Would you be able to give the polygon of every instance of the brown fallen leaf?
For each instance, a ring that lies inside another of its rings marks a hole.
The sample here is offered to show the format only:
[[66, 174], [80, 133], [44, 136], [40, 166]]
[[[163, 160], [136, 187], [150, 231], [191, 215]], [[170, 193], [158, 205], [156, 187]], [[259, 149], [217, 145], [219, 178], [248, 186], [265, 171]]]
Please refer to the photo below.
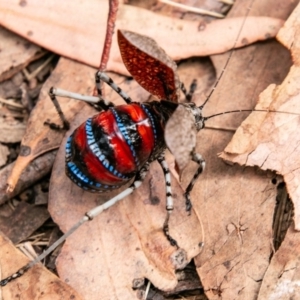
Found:
[[5, 29], [1, 27], [0, 30], [0, 49], [1, 47], [0, 56], [0, 82], [1, 82], [11, 77], [22, 69], [34, 59], [36, 53], [41, 50], [39, 47], [29, 42], [25, 39], [20, 37]]
[[295, 226], [291, 225], [280, 248], [273, 256], [269, 267], [264, 277], [261, 288], [258, 295], [258, 300], [271, 299], [297, 299], [299, 295], [300, 291], [299, 275], [299, 262], [300, 240], [300, 233], [293, 228]]
[[[49, 50], [95, 67], [99, 65], [102, 47], [104, 40], [108, 7], [108, 2], [96, 0], [84, 2], [77, 0], [70, 3], [52, 0], [41, 2], [37, 0], [32, 0], [21, 5], [18, 0], [6, 1], [0, 3], [0, 24], [33, 42]], [[222, 20], [209, 23], [176, 19], [167, 17], [139, 8], [128, 5], [120, 5], [115, 29], [123, 29], [136, 32], [154, 38], [161, 47], [175, 60], [181, 59], [193, 56], [204, 56], [223, 52], [232, 48], [243, 19]], [[254, 42], [275, 36], [282, 23], [281, 19], [250, 17], [245, 24], [243, 33], [236, 47], [244, 46]], [[107, 70], [128, 74], [121, 61], [115, 36], [110, 59], [107, 66]]]
[[[2, 299], [19, 299], [42, 300], [51, 299], [55, 300], [76, 299], [83, 299], [79, 294], [68, 285], [46, 269], [40, 264], [27, 271], [18, 281], [14, 281], [5, 287], [1, 287]], [[29, 261], [20, 251], [16, 249], [10, 241], [1, 233], [0, 236], [0, 257], [1, 279], [3, 279], [6, 275], [11, 274], [12, 270], [16, 270], [24, 265]]]
[[0, 216], [0, 229], [15, 245], [26, 239], [45, 223], [45, 222], [50, 216], [47, 210], [46, 206], [40, 206], [28, 204], [27, 202], [21, 202], [16, 208], [10, 216], [5, 218]]
[[23, 139], [22, 138], [24, 135], [26, 127], [24, 123], [13, 119], [8, 120], [7, 118], [0, 117], [0, 142], [7, 143], [14, 143], [19, 142]]
[[[278, 37], [283, 44], [291, 50], [294, 63], [284, 81], [279, 85], [272, 84], [260, 95], [257, 109], [268, 109], [278, 111], [291, 112], [286, 114], [276, 113], [261, 113], [253, 112], [237, 131], [233, 139], [222, 154], [221, 157], [227, 160], [238, 163], [242, 165], [257, 166], [264, 170], [274, 170], [283, 176], [286, 183], [288, 192], [294, 204], [295, 212], [295, 228], [300, 231], [300, 193], [299, 182], [300, 178], [299, 165], [299, 161], [300, 149], [299, 148], [300, 136], [298, 128], [300, 109], [299, 102], [300, 96], [299, 92], [300, 68], [298, 54], [300, 50], [299, 40], [300, 16], [300, 6], [298, 6], [286, 23], [284, 27], [279, 33]], [[294, 44], [291, 40], [290, 36], [294, 37]], [[295, 115], [292, 113], [299, 113]]]

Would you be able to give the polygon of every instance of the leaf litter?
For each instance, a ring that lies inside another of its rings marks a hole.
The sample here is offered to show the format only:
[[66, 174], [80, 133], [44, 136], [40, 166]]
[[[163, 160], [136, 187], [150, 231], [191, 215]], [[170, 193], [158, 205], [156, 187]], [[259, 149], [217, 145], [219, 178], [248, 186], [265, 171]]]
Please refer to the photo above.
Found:
[[[297, 130], [299, 121], [299, 116], [292, 114], [300, 111], [299, 106], [299, 90], [298, 86], [299, 76], [299, 60], [296, 58], [299, 51], [297, 40], [298, 29], [300, 25], [296, 21], [299, 16], [298, 9], [290, 18], [278, 34], [278, 38], [291, 52], [294, 63], [284, 81], [279, 85], [272, 84], [260, 95], [257, 109], [261, 108], [286, 112], [291, 112], [291, 114], [265, 113], [258, 116], [255, 112], [244, 122], [242, 126], [237, 132], [234, 138], [225, 150], [222, 157], [241, 164], [245, 164], [251, 166], [255, 165], [264, 170], [268, 169], [273, 170], [282, 175], [287, 185], [287, 189], [294, 203], [295, 211], [295, 229], [300, 230], [300, 210], [299, 205], [300, 201], [299, 178], [299, 168], [297, 164], [299, 153], [298, 146], [300, 137]], [[288, 39], [289, 35], [293, 35], [293, 42]]]
[[[108, 6], [108, 0], [96, 0], [84, 2], [77, 0], [70, 3], [65, 2], [57, 4], [55, 0], [47, 1], [41, 6], [38, 0], [26, 1], [24, 5], [19, 5], [19, 1], [5, 1], [0, 3], [0, 24], [15, 32], [29, 40], [51, 51], [95, 67], [99, 66], [99, 59], [105, 35]], [[195, 56], [205, 56], [226, 51], [231, 49], [243, 20], [225, 19], [212, 22], [201, 22], [176, 19], [133, 6], [120, 4], [115, 30], [122, 29], [136, 32], [154, 38], [160, 46], [165, 49], [172, 59], [177, 60]], [[248, 37], [239, 41], [238, 47], [260, 40], [265, 40], [267, 34], [270, 37], [274, 36], [282, 24], [282, 20], [270, 18], [255, 18], [247, 19], [245, 31]], [[107, 70], [129, 75], [121, 60], [117, 44], [116, 37], [114, 35], [110, 59], [107, 66]]]
[[[8, 175], [13, 167], [13, 163], [20, 150], [19, 143], [24, 135], [26, 122], [28, 118], [28, 114], [39, 92], [40, 84], [50, 71], [51, 65], [45, 65], [40, 72], [30, 79], [21, 73], [28, 69], [27, 73], [47, 59], [47, 54], [38, 47], [2, 28], [0, 29], [1, 43], [0, 56], [1, 60], [0, 91], [0, 120], [1, 125], [0, 144], [1, 149], [9, 149], [1, 158], [5, 166], [0, 171], [0, 239], [1, 277], [17, 267], [25, 264], [29, 260], [12, 245], [9, 239], [16, 243], [22, 242], [19, 246], [23, 248], [23, 241], [28, 239], [49, 217], [46, 205], [41, 205], [41, 199], [44, 191], [28, 187], [49, 173], [51, 166], [52, 153], [40, 157], [30, 165], [22, 175], [13, 194], [5, 194], [6, 183]], [[79, 295], [54, 275], [40, 265], [30, 270], [27, 278], [21, 282], [16, 282], [1, 290], [1, 299], [15, 299], [21, 297], [25, 299], [46, 299], [50, 297], [56, 299], [64, 299], [69, 298], [80, 299]], [[38, 253], [41, 241], [34, 243], [34, 250]], [[39, 198], [39, 203], [33, 201]], [[9, 203], [4, 202], [10, 199]]]
[[[235, 295], [246, 283], [248, 290], [244, 291], [256, 294], [260, 284], [251, 282], [251, 284], [245, 280], [237, 280], [241, 274], [241, 270], [248, 266], [250, 271], [251, 278], [258, 279], [263, 274], [268, 262], [267, 258], [270, 253], [271, 249], [269, 241], [271, 239], [272, 212], [274, 208], [274, 201], [275, 189], [272, 185], [270, 180], [273, 175], [261, 174], [256, 170], [225, 166], [219, 161], [214, 164], [216, 160], [215, 154], [221, 151], [223, 146], [230, 138], [231, 133], [216, 133], [212, 134], [206, 129], [201, 135], [199, 152], [203, 154], [209, 166], [206, 170], [204, 175], [199, 181], [192, 195], [193, 202], [195, 207], [195, 213], [204, 221], [204, 230], [206, 234], [204, 252], [197, 258], [196, 263], [198, 267], [198, 272], [201, 278], [208, 296], [213, 299], [219, 292], [224, 297]], [[83, 236], [90, 236], [93, 232], [95, 239], [103, 248], [102, 252], [113, 257], [117, 261], [116, 257], [120, 257], [121, 261], [124, 261], [124, 257], [131, 257], [131, 255], [124, 256], [117, 251], [116, 246], [119, 240], [128, 237], [123, 248], [128, 250], [128, 243], [130, 243], [130, 233], [121, 235], [118, 231], [120, 228], [120, 223], [114, 216], [113, 212], [119, 216], [122, 223], [125, 216], [124, 223], [126, 228], [137, 228], [143, 233], [133, 240], [150, 252], [144, 251], [150, 255], [145, 259], [144, 255], [140, 256], [137, 261], [132, 261], [132, 266], [141, 265], [151, 266], [154, 262], [155, 267], [157, 262], [161, 262], [168, 251], [168, 245], [164, 244], [163, 238], [156, 234], [155, 241], [151, 242], [152, 246], [160, 249], [158, 257], [153, 257], [152, 249], [148, 249], [149, 245], [144, 239], [161, 228], [161, 221], [155, 219], [164, 211], [163, 205], [163, 201], [159, 201], [160, 209], [149, 200], [142, 202], [143, 196], [155, 193], [153, 199], [164, 199], [163, 195], [159, 196], [159, 191], [152, 192], [152, 189], [157, 189], [159, 182], [153, 185], [153, 182], [159, 175], [153, 166], [154, 171], [148, 177], [145, 184], [150, 190], [144, 192], [140, 191], [137, 195], [133, 195], [133, 199], [127, 199], [101, 217], [102, 221], [93, 227], [98, 227], [99, 231], [92, 232], [95, 229], [89, 229], [84, 233], [75, 233], [79, 235], [76, 241], [68, 241], [64, 247], [72, 251], [62, 255], [73, 261], [72, 250], [75, 249], [75, 252], [88, 252], [92, 258], [92, 262], [88, 263], [79, 255], [78, 257], [82, 264], [86, 264], [87, 271], [82, 275], [74, 275], [80, 279], [85, 278], [85, 292], [94, 292], [95, 285], [90, 285], [90, 278], [88, 275], [88, 267], [95, 265], [95, 254], [85, 248], [91, 243], [90, 239], [78, 246], [78, 239], [80, 242]], [[61, 161], [55, 164], [59, 167], [54, 168], [52, 188], [51, 194], [55, 197], [50, 197], [58, 200], [66, 196], [68, 201], [78, 203], [78, 209], [74, 207], [74, 211], [68, 205], [65, 211], [58, 212], [62, 219], [67, 218], [61, 226], [66, 228], [79, 218], [87, 209], [83, 207], [90, 201], [88, 205], [92, 205], [92, 201], [99, 203], [100, 199], [89, 199], [93, 197], [84, 196], [76, 187], [69, 187], [67, 181], [64, 180], [62, 154], [56, 158]], [[173, 273], [167, 270], [175, 266], [166, 261], [165, 269], [161, 270], [151, 277], [151, 281], [162, 288], [168, 289], [175, 284], [176, 280]], [[120, 78], [115, 81], [122, 83], [121, 87], [130, 91], [130, 95], [137, 93], [141, 98], [147, 100], [148, 98], [147, 94], [138, 86], [131, 87], [130, 83]], [[224, 95], [216, 95], [212, 100], [218, 96], [221, 99], [230, 99], [231, 106], [233, 105], [231, 101], [235, 101], [233, 91], [236, 87], [232, 87], [232, 81], [230, 82], [229, 88], [223, 83], [224, 92], [221, 86], [217, 90]], [[185, 214], [184, 207], [175, 210], [180, 215], [176, 218], [176, 224], [171, 222], [170, 227], [177, 231], [178, 220], [184, 224], [191, 222], [195, 222], [195, 217], [189, 220]], [[75, 71], [75, 79], [82, 78], [74, 87], [85, 88], [90, 92], [93, 87], [93, 84], [80, 83], [87, 78], [81, 77], [81, 72]], [[206, 107], [206, 114], [210, 111], [213, 113], [217, 109], [221, 111], [226, 108], [222, 102], [217, 100], [217, 105], [212, 102]], [[34, 157], [46, 150], [48, 146], [45, 147], [33, 138], [33, 146], [39, 145], [39, 147], [30, 147], [33, 152]], [[103, 264], [96, 265], [98, 268], [96, 275], [103, 275], [99, 266], [105, 266], [109, 270], [118, 271], [119, 263], [114, 267], [107, 266], [109, 260], [104, 258]], [[256, 240], [258, 231], [260, 235], [259, 239], [263, 242], [268, 241], [268, 243], [259, 246], [262, 248], [256, 254], [251, 246], [255, 245], [259, 247]], [[224, 122], [222, 126], [225, 127], [230, 124], [234, 127], [238, 123], [238, 119], [235, 115], [232, 121], [227, 118], [223, 119]], [[190, 166], [183, 179], [183, 185], [191, 178], [194, 167]], [[147, 220], [152, 225], [146, 228], [138, 221], [149, 214], [150, 216]], [[252, 92], [246, 97], [239, 89], [236, 93], [239, 97], [249, 99], [254, 101], [254, 96]], [[228, 270], [230, 270], [231, 282], [235, 282], [235, 287], [230, 287], [227, 291], [228, 286], [224, 280], [228, 278]], [[52, 146], [59, 143], [62, 136], [57, 136], [50, 139], [49, 145]], [[67, 70], [73, 70], [67, 67], [77, 64], [66, 60], [61, 74]], [[129, 288], [130, 284], [125, 282], [119, 291], [132, 292]], [[238, 61], [235, 66], [232, 62], [229, 68], [240, 70], [241, 65]], [[249, 51], [248, 56], [252, 56], [254, 52], [256, 53], [258, 46], [253, 46]], [[83, 114], [90, 115], [90, 110], [84, 106], [78, 109], [83, 110]], [[150, 275], [143, 273], [147, 268], [139, 268], [141, 273], [137, 274], [150, 278]], [[271, 45], [271, 51], [276, 54], [280, 47]], [[242, 103], [234, 102], [234, 109], [239, 108], [243, 108]], [[258, 206], [260, 215], [254, 218], [251, 212], [257, 210]], [[242, 190], [243, 196], [248, 195], [242, 199], [236, 195], [238, 190]], [[246, 62], [244, 68], [254, 75], [254, 69], [249, 68]], [[176, 190], [176, 194], [181, 198], [182, 190], [179, 186]], [[110, 101], [113, 97], [111, 91], [107, 91], [106, 96]], [[38, 136], [43, 136], [43, 140], [48, 144], [47, 136], [42, 133]], [[98, 243], [95, 246], [91, 245], [97, 252], [100, 252]], [[127, 270], [130, 274], [134, 271], [134, 267], [128, 267]], [[183, 199], [177, 199], [178, 206], [184, 203]], [[52, 85], [63, 87], [58, 80]], [[62, 268], [68, 268], [67, 263], [61, 262]], [[278, 77], [275, 79], [280, 82], [280, 79], [277, 73], [270, 76]], [[178, 229], [180, 240], [186, 242]], [[253, 91], [253, 85], [257, 87], [257, 77], [256, 82], [248, 89]], [[113, 230], [112, 232], [103, 230], [104, 226]], [[89, 78], [93, 77], [94, 70], [90, 70]], [[228, 81], [232, 80], [227, 71], [226, 77]], [[63, 187], [59, 189], [62, 193], [56, 194], [60, 184]], [[113, 282], [112, 288], [117, 288], [119, 285]], [[102, 242], [108, 240], [110, 247], [105, 247], [107, 244]], [[237, 86], [241, 86], [235, 74]], [[267, 195], [263, 196], [261, 191], [267, 191]], [[153, 215], [148, 210], [154, 206], [153, 210]], [[268, 81], [264, 75], [264, 85]], [[249, 248], [245, 253], [241, 252], [245, 248]], [[73, 268], [69, 268], [71, 273], [75, 273]], [[249, 103], [246, 102], [245, 108], [249, 108]], [[69, 87], [68, 89], [77, 91], [75, 88]], [[203, 146], [210, 146], [206, 151]], [[289, 12], [285, 12], [286, 15], [280, 17], [285, 18]], [[129, 218], [132, 214], [136, 214], [135, 217]], [[75, 107], [74, 110], [73, 114], [77, 114]], [[261, 64], [261, 61], [257, 60], [256, 63]], [[180, 78], [185, 81], [184, 75]], [[275, 78], [270, 78], [271, 83]], [[36, 117], [36, 122], [41, 118]], [[73, 275], [69, 272], [66, 276]], [[118, 274], [114, 279], [119, 279]], [[44, 114], [38, 113], [39, 117]], [[71, 247], [73, 243], [77, 246]], [[77, 248], [82, 245], [84, 248]], [[250, 256], [253, 260], [248, 260]], [[107, 284], [103, 286], [107, 289]], [[270, 51], [265, 49], [266, 53]], [[85, 201], [86, 197], [90, 198]], [[87, 225], [92, 224], [95, 220]], [[52, 120], [52, 116], [48, 117]], [[72, 214], [68, 213], [72, 210]], [[127, 211], [124, 215], [123, 211]], [[79, 265], [81, 269], [83, 265]], [[214, 200], [208, 201], [213, 198]], [[120, 277], [124, 280], [123, 276]]]
[[257, 299], [284, 299], [296, 297], [299, 293], [299, 286], [298, 249], [300, 244], [299, 223], [299, 192], [298, 151], [299, 137], [298, 130], [299, 116], [292, 113], [299, 113], [299, 90], [298, 86], [299, 78], [299, 45], [298, 38], [300, 25], [299, 21], [300, 9], [299, 4], [276, 37], [286, 48], [291, 50], [293, 64], [284, 80], [278, 84], [270, 84], [260, 95], [256, 109], [263, 109], [290, 112], [290, 114], [266, 113], [259, 116], [254, 112], [246, 119], [238, 130], [230, 143], [221, 155], [224, 159], [250, 166], [258, 166], [262, 169], [273, 170], [282, 175], [288, 192], [294, 204], [294, 223], [290, 225], [286, 235], [279, 249], [274, 255], [266, 272]]

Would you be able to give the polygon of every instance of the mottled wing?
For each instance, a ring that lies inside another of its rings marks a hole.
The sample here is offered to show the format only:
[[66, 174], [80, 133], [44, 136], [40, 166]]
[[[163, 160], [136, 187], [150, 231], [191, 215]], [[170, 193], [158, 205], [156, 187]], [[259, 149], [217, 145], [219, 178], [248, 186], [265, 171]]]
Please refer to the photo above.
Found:
[[179, 105], [173, 114], [170, 118], [166, 125], [165, 132], [165, 141], [167, 146], [175, 158], [177, 165], [180, 174], [190, 161], [196, 146], [196, 140], [197, 130], [195, 124], [195, 119], [191, 111], [187, 109], [184, 105]]
[[177, 103], [179, 98], [180, 84], [176, 71], [177, 67], [176, 64], [154, 40], [150, 38], [133, 32], [122, 30], [118, 30], [118, 41], [121, 54], [124, 64], [135, 80], [146, 90], [160, 99], [168, 100]]

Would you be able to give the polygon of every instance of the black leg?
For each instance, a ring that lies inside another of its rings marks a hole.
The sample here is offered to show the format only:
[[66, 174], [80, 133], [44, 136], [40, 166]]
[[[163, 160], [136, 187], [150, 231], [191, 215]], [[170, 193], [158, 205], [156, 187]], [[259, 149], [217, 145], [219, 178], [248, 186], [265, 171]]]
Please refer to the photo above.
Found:
[[50, 98], [55, 107], [58, 114], [62, 122], [62, 125], [58, 125], [49, 121], [45, 121], [44, 124], [49, 126], [51, 129], [58, 130], [68, 130], [70, 127], [69, 123], [65, 117], [65, 116], [62, 111], [58, 101], [54, 92], [53, 86], [51, 89], [50, 87], [49, 94]]
[[186, 202], [186, 209], [189, 213], [191, 210], [192, 206], [190, 197], [190, 193], [192, 190], [196, 181], [199, 176], [203, 171], [205, 167], [205, 161], [200, 154], [196, 153], [194, 153], [191, 159], [199, 165], [197, 170], [192, 179], [187, 187], [184, 196], [185, 194]]
[[97, 89], [98, 96], [101, 98], [102, 94], [101, 89], [101, 81], [105, 82], [107, 84], [116, 92], [122, 97], [127, 104], [129, 104], [133, 101], [132, 100], [121, 88], [116, 85], [113, 81], [106, 73], [98, 71], [95, 76], [96, 85]]

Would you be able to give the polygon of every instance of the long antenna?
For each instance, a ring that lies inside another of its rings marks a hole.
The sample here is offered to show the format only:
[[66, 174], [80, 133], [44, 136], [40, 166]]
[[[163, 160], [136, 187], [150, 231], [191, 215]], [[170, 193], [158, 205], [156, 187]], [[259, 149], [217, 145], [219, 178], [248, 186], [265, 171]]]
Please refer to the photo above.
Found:
[[237, 37], [230, 52], [226, 62], [221, 72], [221, 73], [210, 92], [203, 104], [200, 106], [198, 107], [202, 110], [203, 108], [209, 100], [217, 87], [221, 79], [222, 78], [234, 52], [236, 46], [239, 39], [245, 23], [253, 4], [253, 0], [250, 5], [247, 9], [247, 11], [243, 19], [243, 21], [238, 33]]
[[211, 118], [222, 115], [232, 113], [249, 112], [265, 112], [270, 113], [268, 112], [275, 113], [279, 113], [293, 115], [300, 115], [299, 113], [291, 112], [280, 111], [272, 110], [266, 109], [268, 110], [258, 109], [242, 109], [238, 110], [235, 110], [227, 111], [215, 114], [205, 117], [204, 116], [204, 121], [205, 121]]

